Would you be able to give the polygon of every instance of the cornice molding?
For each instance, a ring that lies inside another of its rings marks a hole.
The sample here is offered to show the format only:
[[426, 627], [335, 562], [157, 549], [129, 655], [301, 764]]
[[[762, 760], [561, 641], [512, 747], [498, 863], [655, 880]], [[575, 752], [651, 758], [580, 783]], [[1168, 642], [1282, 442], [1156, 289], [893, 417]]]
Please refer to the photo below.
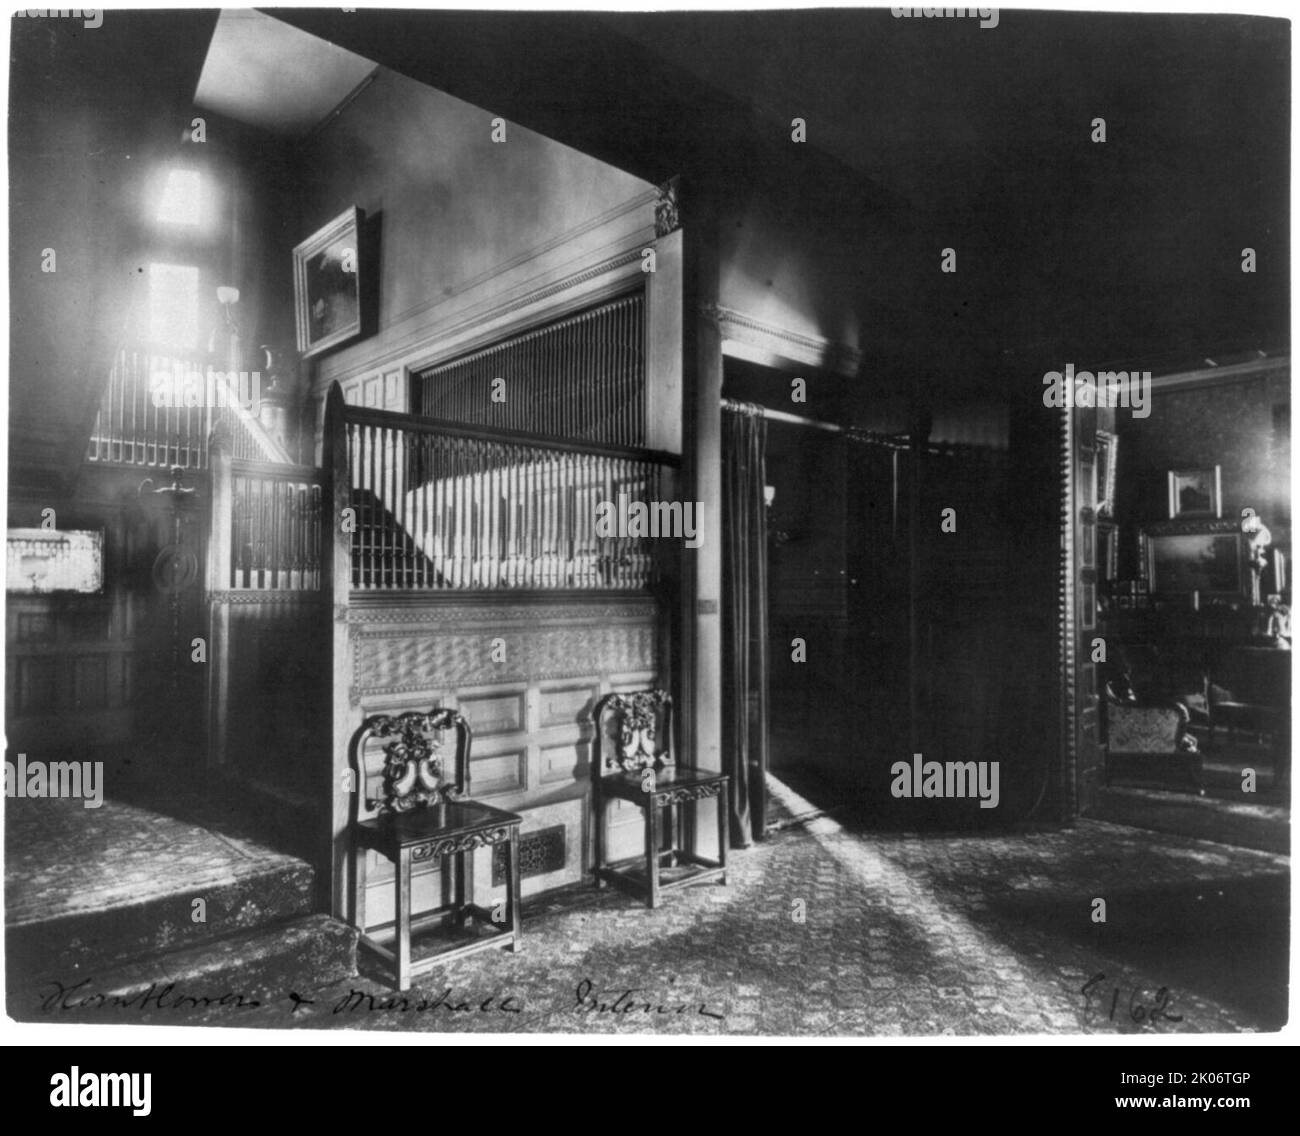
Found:
[[[650, 225], [639, 225], [635, 234], [626, 228], [603, 248], [619, 250], [557, 278], [554, 270], [538, 275], [550, 281], [530, 287], [527, 282], [513, 286], [526, 290], [502, 301], [499, 291], [457, 313], [449, 322], [438, 325], [435, 314], [462, 301], [466, 296], [504, 278], [524, 266], [653, 205], [658, 200], [658, 190], [649, 190], [463, 283], [453, 296], [439, 297], [411, 307], [389, 319], [378, 334], [390, 333], [422, 317], [429, 317], [410, 333], [381, 352], [333, 370], [327, 358], [316, 370], [312, 388], [319, 394], [335, 381], [342, 383], [401, 362], [420, 370], [479, 346], [477, 339], [456, 343], [456, 336], [475, 327], [491, 328], [483, 342], [499, 338], [511, 315], [634, 264], [639, 270], [642, 250], [651, 234]], [[437, 344], [450, 344], [444, 350], [436, 350]]]
[[1289, 371], [1290, 359], [1288, 355], [1251, 360], [1243, 363], [1154, 376], [1151, 381], [1152, 394], [1158, 394], [1181, 390], [1247, 381], [1268, 377], [1276, 372]]
[[714, 304], [705, 304], [700, 307], [700, 315], [715, 325], [725, 341], [729, 340], [758, 350], [752, 357], [759, 362], [765, 362], [761, 355], [768, 354], [774, 358], [812, 366], [848, 377], [856, 377], [861, 366], [862, 352], [838, 341], [791, 330], [782, 326], [764, 322], [737, 310]]
[[[424, 328], [410, 338], [346, 370], [316, 378], [313, 391], [320, 396], [332, 382], [344, 383], [403, 364], [412, 372], [421, 371], [489, 344], [508, 334], [514, 317], [562, 293], [576, 289], [602, 276], [615, 276], [619, 284], [633, 275], [618, 270], [641, 263], [642, 242], [551, 283], [500, 303], [472, 308], [451, 323], [434, 328]], [[457, 337], [472, 329], [479, 329], [481, 334], [462, 340]], [[548, 318], [558, 318], [563, 312], [548, 313]]]

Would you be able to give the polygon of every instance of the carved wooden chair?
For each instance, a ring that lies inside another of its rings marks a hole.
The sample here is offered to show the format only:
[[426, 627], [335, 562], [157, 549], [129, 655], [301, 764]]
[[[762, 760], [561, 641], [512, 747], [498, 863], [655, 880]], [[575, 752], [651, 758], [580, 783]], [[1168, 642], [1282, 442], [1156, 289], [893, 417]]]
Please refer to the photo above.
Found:
[[[713, 880], [725, 885], [728, 844], [728, 777], [724, 774], [676, 765], [671, 754], [671, 698], [664, 690], [608, 694], [597, 703], [594, 713], [595, 737], [591, 768], [594, 821], [594, 874], [597, 888], [611, 882], [656, 907], [664, 891]], [[606, 865], [606, 813], [609, 800], [629, 800], [644, 811], [644, 850], [639, 856]], [[682, 805], [710, 798], [717, 798], [718, 858], [714, 861], [683, 848]], [[663, 841], [665, 813], [667, 817], [667, 847]]]
[[[355, 779], [353, 803], [354, 920], [363, 944], [389, 963], [399, 990], [410, 987], [412, 979], [454, 958], [499, 945], [521, 949], [519, 851], [521, 816], [469, 799], [470, 726], [460, 713], [445, 708], [368, 718], [354, 737], [351, 758]], [[467, 901], [474, 849], [500, 844], [508, 849], [505, 911], [481, 907]], [[374, 850], [395, 865], [395, 917], [392, 922], [369, 928], [366, 916], [366, 851]], [[452, 903], [412, 918], [412, 867], [432, 860], [452, 869]], [[449, 926], [451, 942], [417, 959], [412, 957], [411, 934], [438, 923]], [[455, 730], [455, 750], [450, 755], [442, 752], [444, 733]]]

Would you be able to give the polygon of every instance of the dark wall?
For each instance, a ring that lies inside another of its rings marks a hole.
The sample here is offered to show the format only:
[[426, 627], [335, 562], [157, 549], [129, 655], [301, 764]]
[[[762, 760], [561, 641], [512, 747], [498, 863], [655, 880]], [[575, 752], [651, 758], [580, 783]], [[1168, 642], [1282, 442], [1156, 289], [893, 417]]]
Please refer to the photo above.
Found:
[[1117, 479], [1117, 520], [1123, 525], [1120, 576], [1132, 576], [1136, 569], [1136, 528], [1143, 524], [1168, 520], [1167, 471], [1220, 466], [1224, 518], [1240, 518], [1242, 507], [1254, 508], [1272, 532], [1275, 546], [1290, 547], [1290, 370], [1276, 370], [1242, 381], [1201, 386], [1153, 394], [1150, 417], [1135, 420], [1125, 411], [1119, 411], [1117, 431], [1121, 439]]
[[[402, 76], [383, 70], [336, 118], [303, 143], [298, 158], [302, 211], [298, 230], [286, 244], [285, 252], [353, 204], [363, 209], [378, 241], [372, 279], [377, 295], [377, 332], [321, 360], [320, 371], [331, 376], [363, 364], [411, 338], [441, 326], [433, 306], [466, 292], [564, 234], [650, 189], [646, 183], [509, 121], [505, 125], [505, 142], [492, 142], [494, 114]], [[583, 250], [576, 246], [565, 254], [576, 257]]]

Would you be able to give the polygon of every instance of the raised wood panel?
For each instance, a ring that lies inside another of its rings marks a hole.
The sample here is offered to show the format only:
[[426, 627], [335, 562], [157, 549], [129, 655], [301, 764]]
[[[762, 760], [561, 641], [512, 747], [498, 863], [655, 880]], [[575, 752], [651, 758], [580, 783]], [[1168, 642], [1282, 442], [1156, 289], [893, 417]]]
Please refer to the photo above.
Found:
[[76, 710], [97, 710], [105, 708], [109, 704], [108, 691], [108, 659], [102, 656], [78, 657], [74, 662], [74, 676], [73, 699]]
[[[461, 710], [474, 730], [469, 792], [522, 814], [525, 833], [564, 826], [565, 868], [523, 880], [525, 896], [581, 880], [589, 865], [591, 833], [586, 789], [591, 764], [591, 712], [602, 693], [650, 688], [659, 672], [656, 650], [660, 638], [655, 603], [648, 597], [537, 599], [519, 602], [502, 597], [466, 597], [464, 603], [419, 603], [413, 598], [383, 606], [368, 596], [339, 614], [347, 621], [353, 666], [346, 687], [357, 726], [369, 715], [444, 706]], [[641, 812], [633, 808], [610, 811], [611, 848], [624, 855], [634, 854], [641, 841]], [[371, 907], [375, 919], [391, 917], [391, 869], [376, 863], [371, 868]], [[490, 853], [474, 858], [475, 901], [486, 902], [492, 897]], [[508, 662], [492, 660], [492, 639], [505, 638]], [[417, 889], [417, 909], [427, 905]]]
[[54, 634], [54, 620], [52, 614], [44, 612], [37, 613], [19, 613], [17, 620], [17, 640], [22, 643], [38, 643], [50, 640]]
[[469, 722], [476, 740], [523, 731], [526, 727], [525, 691], [521, 690], [515, 692], [468, 696], [462, 695], [459, 700], [459, 709]]
[[393, 411], [403, 411], [407, 409], [405, 403], [402, 379], [404, 373], [399, 369], [384, 373], [384, 408]]
[[58, 676], [59, 665], [57, 660], [50, 658], [27, 658], [18, 660], [19, 682], [18, 706], [20, 715], [31, 715], [56, 712], [60, 707]]
[[[589, 836], [586, 798], [577, 799], [520, 811], [523, 818], [520, 830], [522, 836], [563, 823], [566, 828], [564, 868], [552, 872], [524, 876], [521, 882], [521, 893], [525, 897], [584, 880], [588, 859], [586, 848]], [[475, 854], [472, 872], [474, 902], [490, 907], [505, 896], [504, 886], [492, 886], [491, 851], [483, 850]]]
[[527, 747], [499, 753], [481, 755], [476, 751], [472, 753], [470, 767], [471, 795], [477, 798], [521, 790], [527, 787]]
[[588, 723], [594, 709], [595, 703], [599, 697], [599, 682], [588, 682], [575, 685], [542, 689], [539, 696], [539, 727], [546, 728]]
[[282, 595], [277, 597], [224, 593], [214, 605], [213, 627], [218, 626], [217, 613], [225, 611], [224, 628], [208, 653], [214, 659], [223, 654], [229, 672], [225, 695], [226, 762], [264, 779], [271, 777], [288, 785], [309, 784], [322, 746], [327, 745], [328, 675], [321, 671], [328, 610], [312, 594]]
[[578, 779], [585, 779], [589, 774], [589, 764], [591, 757], [591, 743], [585, 740], [581, 740], [555, 745], [544, 745], [540, 747], [540, 783], [565, 782]]

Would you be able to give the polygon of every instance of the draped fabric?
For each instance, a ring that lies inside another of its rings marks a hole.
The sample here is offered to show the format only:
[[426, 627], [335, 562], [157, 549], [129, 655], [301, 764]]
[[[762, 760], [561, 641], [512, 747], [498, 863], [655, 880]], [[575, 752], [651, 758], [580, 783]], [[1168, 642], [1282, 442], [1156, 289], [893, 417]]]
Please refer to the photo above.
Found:
[[766, 424], [761, 407], [727, 402], [723, 415], [722, 458], [723, 488], [723, 732], [724, 768], [730, 777], [730, 824], [732, 844], [743, 847], [764, 836], [766, 821], [765, 777], [768, 765], [768, 639], [767, 548], [765, 485]]

